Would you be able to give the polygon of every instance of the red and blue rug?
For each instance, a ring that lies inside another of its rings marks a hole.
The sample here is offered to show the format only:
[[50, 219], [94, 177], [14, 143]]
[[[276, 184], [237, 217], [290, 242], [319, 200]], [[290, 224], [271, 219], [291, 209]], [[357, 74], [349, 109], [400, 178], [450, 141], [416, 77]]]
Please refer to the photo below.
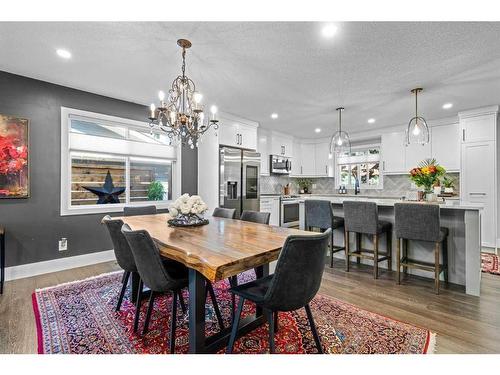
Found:
[[[102, 354], [163, 353], [168, 352], [171, 294], [157, 298], [147, 335], [134, 334], [132, 330], [135, 306], [125, 297], [120, 313], [114, 311], [121, 284], [121, 271], [86, 279], [38, 290], [33, 293], [33, 304], [37, 328], [39, 353]], [[412, 354], [433, 353], [435, 344], [435, 334], [425, 329], [373, 313], [333, 298], [317, 295], [311, 303], [312, 312], [326, 353], [339, 354], [349, 353], [358, 354]], [[305, 312], [301, 310], [279, 313], [279, 330], [276, 335], [276, 352], [281, 353], [315, 353], [316, 349]], [[268, 326], [264, 325], [238, 340], [235, 346], [234, 353], [268, 353]], [[213, 284], [226, 325], [230, 325], [231, 299], [226, 280]], [[176, 353], [186, 353], [188, 349], [188, 315], [180, 313], [177, 324]], [[206, 335], [218, 333], [218, 324], [209, 298], [206, 307]], [[243, 316], [254, 313], [254, 304], [246, 303]], [[146, 302], [141, 309], [141, 325], [144, 320]], [[249, 273], [240, 276], [242, 282], [250, 279]], [[188, 302], [188, 292], [184, 291], [184, 298]]]
[[496, 275], [500, 275], [499, 262], [499, 257], [496, 255], [492, 253], [482, 252], [481, 255], [481, 260], [482, 272]]

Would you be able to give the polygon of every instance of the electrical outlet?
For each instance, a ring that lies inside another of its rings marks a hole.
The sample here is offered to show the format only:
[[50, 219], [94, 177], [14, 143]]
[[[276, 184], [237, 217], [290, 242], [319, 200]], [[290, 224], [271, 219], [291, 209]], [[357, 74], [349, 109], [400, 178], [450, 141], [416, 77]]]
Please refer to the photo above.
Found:
[[59, 251], [64, 251], [68, 250], [68, 242], [67, 238], [61, 238], [59, 241]]
[[316, 184], [312, 184], [312, 188], [315, 189], [316, 189], [317, 185]]

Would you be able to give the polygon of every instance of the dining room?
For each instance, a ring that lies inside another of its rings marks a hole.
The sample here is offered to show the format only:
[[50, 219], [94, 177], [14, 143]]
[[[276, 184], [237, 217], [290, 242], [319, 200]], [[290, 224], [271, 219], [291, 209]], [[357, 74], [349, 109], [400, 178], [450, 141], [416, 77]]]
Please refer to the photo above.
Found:
[[[23, 11], [14, 3], [0, 17], [0, 355], [3, 368], [84, 373], [103, 364], [112, 371], [163, 371], [166, 363], [184, 372], [187, 364], [197, 371], [271, 371], [352, 370], [355, 360], [359, 371], [421, 371], [424, 363], [446, 372], [451, 368], [496, 367], [500, 357], [500, 139], [500, 52], [497, 48], [500, 23], [480, 6], [449, 9], [425, 0], [426, 7], [415, 13], [390, 0], [394, 13], [389, 19], [382, 8], [370, 3], [341, 5], [337, 16], [335, 6], [295, 4], [288, 9], [260, 1], [248, 15], [228, 4], [163, 4], [150, 0], [119, 7], [90, 0], [89, 5], [49, 7], [33, 4]], [[181, 17], [179, 13], [192, 6], [192, 17]]]

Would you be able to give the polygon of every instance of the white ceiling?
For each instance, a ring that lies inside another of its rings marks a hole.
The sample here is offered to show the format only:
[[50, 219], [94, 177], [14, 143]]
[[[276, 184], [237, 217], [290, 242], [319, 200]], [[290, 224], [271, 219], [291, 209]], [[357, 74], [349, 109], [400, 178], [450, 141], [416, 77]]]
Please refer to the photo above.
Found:
[[[424, 88], [419, 107], [422, 115], [428, 119], [437, 119], [454, 115], [461, 110], [500, 103], [500, 23], [411, 23], [353, 22], [339, 23], [338, 34], [328, 41], [321, 36], [322, 24], [309, 22], [237, 23], [89, 23], [1, 23], [0, 27], [0, 70], [6, 71], [109, 96], [144, 104], [155, 101], [158, 89], [168, 90], [172, 80], [180, 71], [180, 51], [176, 44], [177, 38], [189, 38], [193, 44], [187, 55], [187, 72], [204, 96], [207, 104], [216, 103], [221, 110], [260, 122], [261, 126], [286, 132], [301, 137], [320, 137], [332, 134], [337, 123], [335, 108], [344, 105], [343, 124], [348, 131], [360, 131], [406, 123], [413, 115], [414, 103], [409, 90], [417, 85]], [[72, 60], [64, 61], [55, 54], [56, 48], [65, 48], [73, 52]], [[445, 102], [452, 102], [455, 106], [450, 110], [441, 109]], [[270, 118], [272, 111], [279, 114], [277, 121]], [[367, 124], [367, 118], [377, 119], [376, 124]], [[313, 132], [316, 127], [322, 128], [320, 135]]]

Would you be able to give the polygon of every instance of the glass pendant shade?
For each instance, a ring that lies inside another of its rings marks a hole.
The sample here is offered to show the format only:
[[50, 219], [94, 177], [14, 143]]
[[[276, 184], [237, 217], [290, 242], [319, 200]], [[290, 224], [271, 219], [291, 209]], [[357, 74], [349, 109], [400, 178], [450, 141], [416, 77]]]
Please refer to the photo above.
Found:
[[348, 133], [342, 130], [342, 120], [341, 113], [345, 109], [341, 107], [337, 109], [339, 116], [339, 131], [335, 132], [331, 139], [330, 144], [330, 154], [336, 153], [334, 154], [341, 155], [346, 154], [350, 155], [351, 151], [351, 144], [350, 139]]
[[419, 144], [423, 145], [429, 143], [430, 135], [429, 128], [424, 118], [418, 115], [418, 93], [422, 91], [422, 88], [416, 88], [410, 91], [415, 94], [415, 116], [409, 121], [407, 129], [405, 133], [405, 141], [406, 145], [413, 144]]

